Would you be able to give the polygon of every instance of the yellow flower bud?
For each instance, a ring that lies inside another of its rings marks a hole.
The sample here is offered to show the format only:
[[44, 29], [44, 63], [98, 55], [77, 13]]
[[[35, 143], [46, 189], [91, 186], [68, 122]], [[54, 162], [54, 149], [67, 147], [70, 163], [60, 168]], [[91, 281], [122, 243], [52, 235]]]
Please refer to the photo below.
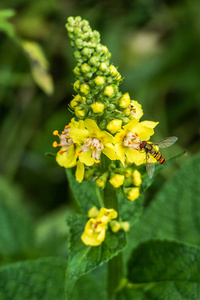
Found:
[[115, 76], [116, 75], [118, 75], [118, 72], [114, 65], [110, 65], [109, 68], [111, 72], [111, 74]]
[[94, 218], [98, 215], [99, 211], [96, 206], [93, 206], [88, 212], [88, 217], [90, 218]]
[[142, 182], [141, 175], [139, 171], [137, 170], [135, 170], [132, 175], [132, 181], [135, 186], [140, 186]]
[[104, 108], [104, 104], [100, 102], [96, 102], [90, 105], [94, 113], [99, 113], [103, 112]]
[[118, 212], [113, 209], [107, 209], [103, 207], [104, 208], [101, 208], [98, 215], [96, 219], [100, 221], [105, 224], [106, 224], [112, 220], [110, 219], [114, 219], [117, 218]]
[[97, 86], [98, 85], [102, 85], [106, 82], [105, 81], [103, 76], [97, 76], [94, 80]]
[[89, 65], [86, 63], [85, 63], [81, 65], [81, 68], [82, 72], [87, 73], [88, 71], [89, 73], [91, 69], [90, 65]]
[[122, 125], [122, 120], [116, 119], [115, 119], [111, 121], [107, 124], [107, 130], [108, 130], [113, 134], [120, 130]]
[[80, 89], [81, 92], [85, 94], [88, 94], [90, 90], [89, 85], [85, 84], [81, 84]]
[[101, 176], [101, 177], [98, 178], [95, 182], [97, 186], [102, 188], [105, 187], [106, 182], [106, 178], [105, 178]]
[[128, 117], [129, 116], [131, 115], [131, 110], [129, 108], [125, 108], [127, 109], [123, 110], [123, 114]]
[[125, 176], [124, 175], [116, 174], [108, 181], [116, 188], [117, 188], [122, 185], [123, 185]]
[[113, 86], [106, 86], [104, 90], [104, 95], [109, 96], [107, 97], [111, 97], [114, 93], [114, 89]]
[[127, 198], [131, 201], [133, 201], [138, 198], [140, 193], [139, 192], [139, 188], [137, 187], [130, 189], [128, 192]]
[[79, 106], [75, 107], [75, 113], [77, 117], [81, 119], [85, 117], [85, 110], [83, 110], [83, 108]]
[[126, 108], [130, 105], [130, 98], [129, 93], [125, 93], [119, 100], [119, 105], [120, 107], [125, 109]]
[[107, 68], [107, 64], [104, 62], [103, 61], [100, 65], [99, 69], [102, 71], [105, 71]]
[[128, 168], [128, 169], [125, 170], [125, 177], [127, 178], [131, 176], [132, 170]]
[[125, 231], [129, 231], [130, 227], [130, 223], [126, 221], [124, 222], [122, 222], [121, 225], [121, 229], [123, 229]]
[[76, 66], [74, 69], [74, 73], [77, 75], [81, 75], [80, 68]]
[[113, 220], [110, 222], [111, 229], [113, 232], [117, 232], [121, 229], [121, 225], [120, 222]]
[[80, 87], [80, 81], [78, 80], [74, 83], [74, 87], [75, 89], [79, 89]]
[[75, 107], [76, 106], [80, 103], [82, 99], [80, 95], [76, 95], [72, 101], [71, 99], [70, 105], [71, 107]]

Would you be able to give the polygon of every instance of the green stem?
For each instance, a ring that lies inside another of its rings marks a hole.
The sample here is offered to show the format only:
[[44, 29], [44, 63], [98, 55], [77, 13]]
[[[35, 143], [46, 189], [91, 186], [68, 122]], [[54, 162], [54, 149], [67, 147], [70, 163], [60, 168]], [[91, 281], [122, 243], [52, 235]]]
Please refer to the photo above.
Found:
[[[110, 300], [114, 299], [114, 295], [115, 291], [119, 284], [121, 279], [123, 276], [123, 260], [122, 253], [119, 253], [119, 254], [110, 260], [109, 261], [107, 265], [107, 284], [108, 296], [108, 300]], [[118, 203], [116, 190], [108, 181], [104, 190], [104, 207], [110, 209], [108, 208], [112, 208], [114, 209], [118, 212], [118, 216], [119, 216], [118, 207]], [[106, 166], [108, 169], [108, 160], [107, 162], [104, 158], [103, 165], [104, 171], [106, 170]]]

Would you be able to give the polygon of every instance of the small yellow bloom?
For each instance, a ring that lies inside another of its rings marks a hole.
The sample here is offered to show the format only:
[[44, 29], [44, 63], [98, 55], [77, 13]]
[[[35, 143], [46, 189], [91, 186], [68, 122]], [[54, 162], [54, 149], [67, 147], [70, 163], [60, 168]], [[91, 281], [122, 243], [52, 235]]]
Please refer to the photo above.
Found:
[[81, 119], [85, 117], [85, 111], [82, 107], [78, 106], [76, 107], [75, 108], [75, 113], [77, 117]]
[[113, 134], [117, 132], [121, 129], [122, 124], [122, 120], [116, 119], [113, 120], [108, 123], [106, 128]]
[[102, 76], [97, 76], [94, 80], [96, 85], [103, 85], [105, 82], [104, 77]]
[[128, 192], [127, 198], [131, 201], [133, 201], [138, 198], [140, 194], [139, 189], [138, 187], [134, 187], [136, 188], [131, 188]]
[[96, 218], [92, 218], [87, 221], [84, 231], [81, 237], [81, 241], [82, 240], [84, 244], [91, 246], [97, 246], [101, 244], [104, 240], [106, 235], [107, 225], [111, 220], [112, 219], [117, 217], [117, 212], [113, 209], [111, 209], [101, 208]]
[[141, 175], [141, 173], [137, 170], [135, 170], [132, 175], [132, 180], [134, 185], [136, 186], [140, 186], [142, 182]]
[[116, 188], [117, 188], [122, 185], [123, 185], [125, 176], [124, 175], [116, 174], [108, 181]]
[[114, 95], [114, 90], [113, 86], [106, 86], [104, 90], [104, 95], [109, 96], [107, 97], [112, 97], [113, 93]]
[[93, 218], [97, 217], [97, 216], [99, 212], [99, 211], [96, 206], [93, 206], [88, 212], [88, 216], [89, 218]]
[[85, 94], [87, 95], [89, 93], [90, 89], [89, 85], [85, 84], [81, 84], [80, 87], [80, 91]]
[[125, 93], [119, 100], [119, 105], [121, 108], [125, 108], [124, 109], [129, 107], [130, 103], [130, 98], [129, 93]]
[[104, 108], [104, 104], [100, 102], [96, 102], [90, 105], [94, 113], [99, 113], [103, 112]]
[[124, 165], [124, 163], [126, 159], [131, 163], [135, 163], [136, 165], [140, 165], [146, 162], [146, 152], [140, 149], [140, 145], [141, 141], [148, 141], [150, 138], [154, 133], [154, 129], [153, 129], [158, 123], [150, 121], [144, 121], [139, 123], [139, 119], [134, 119], [126, 125], [115, 135], [115, 138], [116, 152], [120, 158], [121, 161]]

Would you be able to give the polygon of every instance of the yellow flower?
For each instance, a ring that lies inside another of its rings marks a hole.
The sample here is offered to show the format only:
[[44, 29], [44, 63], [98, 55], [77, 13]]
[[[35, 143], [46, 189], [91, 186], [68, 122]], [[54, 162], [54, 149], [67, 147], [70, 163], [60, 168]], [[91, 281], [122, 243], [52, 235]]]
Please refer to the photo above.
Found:
[[140, 119], [142, 117], [143, 113], [142, 107], [137, 101], [131, 100], [130, 103], [129, 108], [131, 112], [131, 117], [136, 119]]
[[116, 188], [117, 188], [122, 185], [123, 185], [125, 176], [124, 175], [116, 174], [108, 181]]
[[128, 191], [127, 198], [131, 201], [132, 201], [136, 200], [139, 196], [140, 195], [139, 188], [137, 187], [133, 188], [132, 188]]
[[101, 244], [104, 240], [106, 235], [107, 225], [112, 219], [117, 217], [117, 212], [113, 209], [111, 209], [101, 208], [96, 218], [92, 218], [87, 221], [84, 231], [81, 237], [81, 241], [82, 240], [84, 244], [91, 246], [97, 246]]
[[100, 157], [101, 153], [105, 154], [110, 160], [114, 160], [119, 159], [115, 152], [115, 146], [113, 145], [114, 139], [112, 135], [105, 131], [101, 131], [94, 120], [88, 119], [87, 118], [84, 122], [85, 129], [79, 129], [75, 128], [70, 131], [70, 136], [72, 137], [73, 141], [79, 145], [80, 145], [81, 149], [78, 154], [79, 156], [79, 160], [86, 165], [89, 166], [93, 165], [95, 163], [99, 163], [100, 161]]
[[137, 170], [135, 170], [132, 175], [132, 180], [134, 185], [136, 186], [140, 186], [142, 182], [141, 175], [141, 173]]
[[77, 181], [81, 182], [83, 180], [84, 174], [84, 165], [83, 163], [79, 161], [77, 162], [78, 157], [77, 154], [81, 149], [79, 145], [75, 143], [70, 135], [71, 130], [77, 129], [78, 130], [84, 129], [84, 124], [82, 120], [78, 121], [80, 122], [75, 122], [74, 117], [69, 124], [69, 125], [65, 126], [64, 132], [63, 130], [61, 134], [60, 135], [56, 129], [53, 133], [53, 134], [58, 136], [60, 140], [60, 143], [54, 142], [53, 145], [55, 147], [61, 147], [61, 148], [57, 154], [56, 159], [57, 163], [61, 166], [66, 168], [70, 168], [75, 166], [77, 165], [76, 173], [76, 177]]
[[145, 163], [146, 158], [146, 154], [145, 151], [140, 149], [140, 145], [141, 141], [148, 141], [153, 134], [154, 134], [154, 130], [153, 129], [158, 123], [159, 122], [145, 121], [139, 123], [139, 119], [135, 119], [126, 125], [122, 127], [124, 128], [118, 133], [115, 136], [116, 152], [120, 158], [121, 162], [124, 164], [126, 158], [129, 162], [134, 163], [138, 165]]
[[113, 134], [120, 130], [122, 125], [122, 120], [117, 119], [113, 119], [115, 120], [110, 121], [107, 126], [107, 130], [108, 130]]
[[90, 105], [94, 113], [99, 113], [103, 112], [104, 108], [104, 104], [100, 102], [96, 102]]

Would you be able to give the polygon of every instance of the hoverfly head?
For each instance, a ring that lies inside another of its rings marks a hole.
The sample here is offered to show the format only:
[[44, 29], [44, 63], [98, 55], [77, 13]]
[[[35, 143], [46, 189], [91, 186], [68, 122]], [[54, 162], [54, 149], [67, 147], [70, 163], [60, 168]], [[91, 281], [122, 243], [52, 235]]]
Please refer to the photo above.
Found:
[[142, 141], [140, 144], [140, 147], [141, 149], [145, 148], [145, 147], [147, 143], [146, 141]]

